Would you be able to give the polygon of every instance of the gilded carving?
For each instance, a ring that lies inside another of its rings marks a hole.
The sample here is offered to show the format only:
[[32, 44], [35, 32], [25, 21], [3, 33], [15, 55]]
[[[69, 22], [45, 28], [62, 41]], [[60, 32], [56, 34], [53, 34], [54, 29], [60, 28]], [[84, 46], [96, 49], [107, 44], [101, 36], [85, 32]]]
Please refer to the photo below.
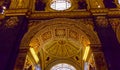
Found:
[[8, 28], [12, 28], [18, 25], [19, 20], [18, 17], [10, 17], [10, 18], [6, 20], [5, 26]]
[[52, 36], [51, 31], [47, 31], [49, 32], [45, 32], [45, 33], [41, 35], [43, 41], [47, 40], [48, 39], [52, 38]]
[[30, 60], [30, 57], [29, 59], [27, 55], [24, 66], [24, 69], [28, 69], [32, 64]]
[[120, 19], [116, 18], [111, 18], [113, 19], [109, 19], [110, 24], [111, 24], [114, 31], [116, 32], [116, 30], [120, 22]]
[[74, 39], [77, 40], [79, 40], [79, 34], [77, 32], [70, 30], [69, 32], [69, 36]]
[[107, 27], [108, 25], [108, 19], [107, 21], [106, 17], [102, 16], [100, 16], [96, 17], [96, 21], [95, 19], [97, 25], [101, 26], [102, 27]]
[[65, 36], [66, 32], [65, 34], [65, 29], [55, 29], [55, 35], [58, 36]]
[[51, 55], [55, 57], [63, 58], [70, 57], [78, 53], [79, 52], [81, 47], [74, 44], [73, 43], [66, 40], [57, 40], [59, 41], [54, 41], [49, 44], [47, 44], [44, 46], [44, 50], [48, 53], [47, 54]]

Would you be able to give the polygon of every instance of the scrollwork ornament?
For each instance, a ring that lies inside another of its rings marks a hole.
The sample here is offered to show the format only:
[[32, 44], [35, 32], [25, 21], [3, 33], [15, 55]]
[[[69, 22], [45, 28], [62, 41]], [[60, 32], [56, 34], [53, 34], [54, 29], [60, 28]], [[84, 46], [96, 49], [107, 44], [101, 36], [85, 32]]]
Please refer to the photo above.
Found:
[[18, 17], [10, 17], [10, 18], [6, 20], [5, 26], [8, 28], [15, 28], [13, 27], [17, 26], [19, 20]]
[[97, 25], [103, 27], [107, 27], [108, 25], [108, 21], [105, 17], [101, 16], [103, 17], [97, 17], [96, 19]]

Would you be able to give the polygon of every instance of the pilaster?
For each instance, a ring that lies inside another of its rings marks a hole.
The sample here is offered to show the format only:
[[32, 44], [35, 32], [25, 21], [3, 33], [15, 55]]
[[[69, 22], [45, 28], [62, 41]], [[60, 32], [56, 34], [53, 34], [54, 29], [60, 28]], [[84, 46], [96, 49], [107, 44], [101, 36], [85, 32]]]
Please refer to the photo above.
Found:
[[102, 50], [101, 45], [97, 44], [91, 44], [90, 47], [91, 45], [91, 50], [93, 54], [93, 57], [95, 61], [96, 66], [96, 70], [108, 70], [107, 66], [104, 55]]
[[14, 70], [23, 70], [25, 61], [26, 59], [27, 54], [28, 50], [27, 48], [23, 48], [19, 50], [19, 52], [15, 65]]

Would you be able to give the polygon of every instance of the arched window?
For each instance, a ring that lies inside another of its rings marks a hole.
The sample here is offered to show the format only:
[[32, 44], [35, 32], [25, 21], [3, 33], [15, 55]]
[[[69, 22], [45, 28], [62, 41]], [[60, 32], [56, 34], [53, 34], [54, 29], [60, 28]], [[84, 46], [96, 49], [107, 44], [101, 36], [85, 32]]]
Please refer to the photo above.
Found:
[[51, 8], [55, 10], [60, 10], [58, 11], [62, 10], [65, 10], [70, 8], [71, 7], [71, 3], [70, 0], [53, 0], [50, 5]]
[[58, 64], [52, 67], [50, 70], [75, 70], [77, 69], [73, 66], [69, 64], [63, 63], [59, 63], [61, 64]]

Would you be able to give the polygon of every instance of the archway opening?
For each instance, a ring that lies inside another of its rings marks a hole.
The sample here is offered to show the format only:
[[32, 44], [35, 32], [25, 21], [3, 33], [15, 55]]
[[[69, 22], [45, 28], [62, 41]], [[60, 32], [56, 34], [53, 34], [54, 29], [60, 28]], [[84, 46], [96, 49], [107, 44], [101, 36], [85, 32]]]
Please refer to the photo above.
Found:
[[75, 70], [77, 69], [73, 66], [69, 64], [65, 63], [60, 63], [55, 65], [49, 70]]
[[[37, 22], [41, 24], [36, 25], [32, 30], [32, 26], [31, 28], [31, 32], [30, 30], [24, 37], [22, 41], [20, 49], [26, 49], [27, 47], [27, 50], [31, 48], [34, 50], [29, 50], [27, 56], [30, 56], [28, 57], [27, 57], [31, 63], [29, 64], [33, 65], [33, 69], [35, 64], [40, 64], [41, 69], [46, 70], [47, 66], [49, 67], [49, 65], [57, 61], [62, 60], [68, 60], [70, 63], [72, 65], [71, 63], [74, 62], [75, 62], [75, 65], [73, 64], [74, 66], [77, 65], [79, 66], [75, 68], [73, 67], [72, 67], [73, 69], [72, 70], [79, 70], [79, 69], [84, 70], [84, 61], [88, 60], [90, 53], [89, 55], [90, 44], [93, 43], [99, 42], [99, 41], [92, 31], [92, 30], [89, 29], [89, 32], [85, 25], [81, 23], [76, 23], [76, 21], [66, 19], [54, 19], [56, 20], [47, 21], [44, 23]], [[72, 69], [64, 67], [60, 67], [59, 69], [53, 69], [56, 70], [62, 69], [65, 70], [70, 70]], [[38, 60], [36, 60], [35, 55], [38, 57]], [[52, 67], [54, 67], [54, 65], [51, 65], [49, 69]], [[24, 57], [25, 59], [26, 57], [26, 52]], [[65, 62], [62, 62], [64, 64], [61, 65], [64, 65]], [[56, 64], [61, 63], [61, 62], [60, 62], [59, 62]], [[83, 61], [83, 57], [84, 55], [84, 59]], [[37, 23], [36, 20], [35, 22]], [[60, 21], [62, 20], [62, 22]], [[22, 54], [21, 52], [20, 54]], [[21, 57], [23, 57], [22, 55]], [[69, 65], [67, 66], [69, 67]], [[19, 58], [18, 59], [19, 61]], [[26, 63], [27, 65], [27, 62]]]

